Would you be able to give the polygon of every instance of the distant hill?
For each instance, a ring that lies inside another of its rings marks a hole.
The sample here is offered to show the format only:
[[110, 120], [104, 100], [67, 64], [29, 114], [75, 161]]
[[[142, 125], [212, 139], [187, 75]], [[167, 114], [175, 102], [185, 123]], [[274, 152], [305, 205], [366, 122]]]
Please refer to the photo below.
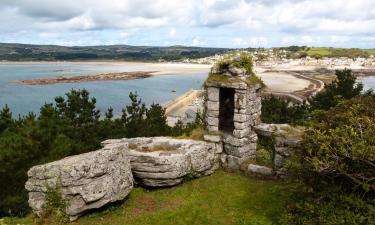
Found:
[[4, 60], [9, 61], [39, 61], [84, 60], [113, 60], [136, 61], [153, 61], [164, 60], [169, 61], [182, 60], [188, 58], [200, 58], [225, 53], [233, 49], [221, 48], [210, 48], [192, 47], [180, 46], [160, 47], [138, 46], [121, 45], [101, 46], [75, 46], [71, 47], [52, 45], [39, 45], [17, 44], [0, 43], [0, 61]]

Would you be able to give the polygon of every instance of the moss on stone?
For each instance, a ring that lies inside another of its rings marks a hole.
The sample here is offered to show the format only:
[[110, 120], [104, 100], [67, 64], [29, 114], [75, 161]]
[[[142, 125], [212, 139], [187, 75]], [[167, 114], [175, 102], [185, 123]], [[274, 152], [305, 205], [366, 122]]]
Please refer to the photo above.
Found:
[[[228, 55], [223, 58], [225, 59], [219, 60], [216, 64], [220, 73], [214, 73], [210, 72], [208, 77], [205, 82], [205, 86], [212, 84], [216, 84], [220, 83], [222, 84], [241, 83], [245, 83], [250, 86], [260, 85], [261, 89], [267, 87], [261, 79], [261, 78], [257, 77], [253, 70], [253, 63], [251, 55], [247, 53], [242, 53], [238, 56]], [[239, 77], [232, 77], [224, 74], [231, 66], [239, 68], [243, 68], [246, 72], [246, 79], [244, 80]]]

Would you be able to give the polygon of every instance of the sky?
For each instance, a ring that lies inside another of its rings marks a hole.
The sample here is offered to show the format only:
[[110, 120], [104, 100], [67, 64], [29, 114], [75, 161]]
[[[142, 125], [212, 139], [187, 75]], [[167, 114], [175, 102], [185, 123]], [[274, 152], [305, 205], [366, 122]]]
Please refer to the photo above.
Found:
[[44, 44], [52, 44], [69, 46], [110, 45], [116, 44], [160, 46], [180, 45], [191, 46], [240, 48], [249, 47], [274, 47], [296, 45], [342, 47], [375, 48], [375, 0], [0, 0], [0, 42], [11, 43]]

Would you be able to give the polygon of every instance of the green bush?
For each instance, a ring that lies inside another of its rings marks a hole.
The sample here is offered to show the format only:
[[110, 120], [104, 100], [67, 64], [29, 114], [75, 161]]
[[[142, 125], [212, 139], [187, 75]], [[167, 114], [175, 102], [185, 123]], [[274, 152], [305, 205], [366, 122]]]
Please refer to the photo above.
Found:
[[290, 173], [301, 185], [296, 186], [294, 197], [288, 207], [282, 221], [287, 224], [375, 224], [375, 205], [374, 201], [375, 195], [375, 96], [361, 96], [339, 104], [328, 111], [320, 111], [316, 112], [309, 123], [309, 128], [305, 132], [303, 148], [301, 154], [288, 163]]
[[348, 69], [342, 70], [336, 70], [336, 79], [331, 83], [325, 86], [325, 90], [317, 94], [316, 96], [312, 97], [309, 101], [314, 109], [318, 109], [327, 110], [335, 106], [342, 101], [351, 99], [351, 98], [362, 95], [363, 87], [363, 83], [357, 83], [356, 76], [352, 72], [352, 71]]
[[275, 123], [279, 124], [286, 123], [297, 124], [301, 124], [305, 122], [309, 116], [310, 108], [306, 103], [300, 104], [293, 104], [289, 101], [270, 95], [272, 96], [262, 98], [261, 120], [265, 123]]

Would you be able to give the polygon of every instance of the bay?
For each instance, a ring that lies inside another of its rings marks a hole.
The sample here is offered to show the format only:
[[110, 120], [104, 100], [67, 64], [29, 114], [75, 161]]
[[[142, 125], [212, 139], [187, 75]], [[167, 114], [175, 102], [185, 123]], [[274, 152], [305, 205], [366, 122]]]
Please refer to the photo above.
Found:
[[125, 106], [131, 102], [128, 96], [130, 92], [137, 93], [142, 100], [148, 105], [155, 103], [162, 104], [179, 96], [191, 89], [200, 89], [207, 76], [207, 70], [189, 72], [183, 71], [174, 73], [167, 75], [158, 75], [143, 79], [120, 81], [100, 81], [81, 83], [74, 83], [43, 85], [28, 85], [16, 83], [15, 80], [68, 75], [83, 75], [110, 72], [133, 71], [149, 71], [148, 64], [134, 63], [119, 64], [93, 63], [35, 63], [15, 64], [0, 64], [0, 109], [7, 103], [14, 115], [24, 115], [30, 112], [38, 113], [41, 106], [45, 103], [53, 103], [56, 96], [63, 96], [72, 89], [85, 89], [89, 91], [91, 96], [96, 98], [97, 102], [97, 106], [102, 112], [107, 110], [110, 107], [114, 108], [115, 114], [118, 115]]

